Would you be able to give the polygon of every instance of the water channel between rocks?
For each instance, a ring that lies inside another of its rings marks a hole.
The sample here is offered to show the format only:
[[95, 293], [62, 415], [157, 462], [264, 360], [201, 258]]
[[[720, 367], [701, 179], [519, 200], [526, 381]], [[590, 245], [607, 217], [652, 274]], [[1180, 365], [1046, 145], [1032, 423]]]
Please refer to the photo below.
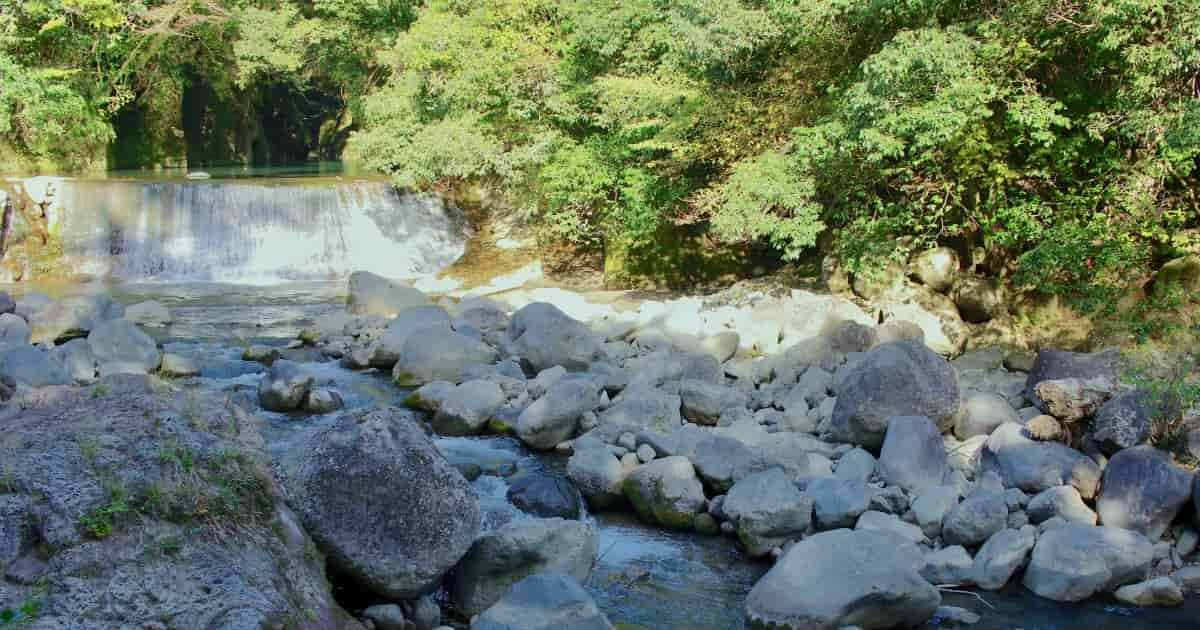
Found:
[[[745, 596], [770, 565], [745, 558], [731, 539], [667, 531], [641, 524], [631, 514], [591, 514], [600, 531], [599, 559], [587, 585], [601, 608], [618, 627], [670, 630], [728, 630], [744, 628]], [[127, 304], [155, 298], [171, 308], [175, 323], [155, 333], [167, 351], [194, 358], [202, 368], [202, 376], [181, 382], [186, 386], [233, 392], [256, 389], [262, 367], [239, 359], [244, 347], [251, 343], [283, 345], [318, 316], [344, 308], [344, 282], [314, 282], [251, 287], [208, 283], [124, 284], [110, 288], [116, 298]], [[987, 630], [1019, 628], [1112, 630], [1134, 628], [1165, 629], [1200, 628], [1200, 602], [1193, 598], [1177, 609], [1132, 609], [1102, 598], [1073, 606], [1035, 597], [1016, 584], [1001, 592], [981, 595], [986, 604], [970, 594], [946, 594], [944, 603], [974, 610], [984, 618], [972, 628]], [[485, 473], [473, 484], [481, 500], [485, 529], [521, 515], [505, 500], [506, 477], [516, 471], [542, 471], [548, 474], [562, 474], [566, 459], [556, 455], [533, 455], [508, 437], [440, 438], [437, 445], [452, 462], [475, 462]], [[330, 382], [344, 395], [348, 407], [398, 405], [406, 393], [378, 374], [353, 372], [314, 356], [309, 368], [319, 381]], [[287, 415], [264, 412], [264, 434], [270, 449], [334, 416], [289, 419]]]

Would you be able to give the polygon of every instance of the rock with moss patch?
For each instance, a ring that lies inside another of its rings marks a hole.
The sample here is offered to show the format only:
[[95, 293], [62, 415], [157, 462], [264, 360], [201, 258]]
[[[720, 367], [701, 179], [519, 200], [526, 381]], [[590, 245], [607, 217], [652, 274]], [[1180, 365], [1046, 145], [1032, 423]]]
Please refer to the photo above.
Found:
[[703, 487], [691, 463], [684, 457], [675, 456], [661, 459], [639, 466], [632, 471], [625, 480], [623, 486], [624, 493], [640, 516], [647, 521], [677, 529], [692, 529], [695, 516], [704, 510], [706, 503]]

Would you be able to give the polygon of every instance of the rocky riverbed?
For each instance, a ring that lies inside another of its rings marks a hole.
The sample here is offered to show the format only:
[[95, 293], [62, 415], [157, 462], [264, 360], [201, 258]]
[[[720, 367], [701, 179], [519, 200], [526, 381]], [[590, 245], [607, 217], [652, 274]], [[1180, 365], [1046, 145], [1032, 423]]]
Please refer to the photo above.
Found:
[[1185, 627], [1200, 615], [1195, 474], [1147, 444], [1149, 413], [1137, 391], [1122, 382], [1113, 353], [976, 349], [937, 336], [944, 322], [813, 293], [740, 291], [679, 300], [598, 300], [554, 289], [509, 292], [489, 298], [444, 299], [364, 273], [344, 287], [312, 285], [285, 295], [262, 290], [137, 288], [53, 298], [30, 292], [0, 303], [0, 428], [0, 567], [0, 626], [12, 619], [36, 628], [438, 628], [830, 628], [938, 624], [947, 627]]

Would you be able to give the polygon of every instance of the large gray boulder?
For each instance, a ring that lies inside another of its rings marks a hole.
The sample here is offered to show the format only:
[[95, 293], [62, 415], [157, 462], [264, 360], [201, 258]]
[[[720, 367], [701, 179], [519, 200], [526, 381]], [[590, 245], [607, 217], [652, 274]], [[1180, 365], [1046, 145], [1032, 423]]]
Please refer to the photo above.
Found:
[[696, 515], [704, 511], [706, 504], [703, 488], [691, 463], [684, 457], [675, 456], [659, 459], [635, 468], [626, 478], [623, 485], [624, 493], [640, 516], [645, 520], [675, 529], [691, 529]]
[[[3, 455], [4, 489], [0, 497], [0, 566], [10, 577], [0, 581], [0, 608], [18, 607], [24, 601], [43, 603], [34, 618], [15, 621], [16, 627], [91, 630], [162, 628], [165, 619], [178, 628], [256, 630], [302, 618], [297, 627], [363, 630], [333, 601], [322, 556], [282, 498], [282, 493], [269, 468], [256, 422], [240, 422], [224, 397], [201, 391], [187, 394], [142, 374], [104, 378], [105, 388], [62, 388], [52, 396], [27, 398], [21, 408], [0, 409], [0, 451]], [[12, 518], [19, 524], [19, 536], [8, 528]], [[194, 466], [184, 469], [182, 457], [185, 453]], [[195, 416], [186, 419], [180, 410], [190, 408]], [[303, 617], [297, 617], [297, 602], [303, 602]]]
[[783, 546], [787, 541], [799, 539], [811, 526], [813, 506], [813, 500], [801, 494], [788, 476], [777, 467], [752, 475], [735, 484], [726, 496], [722, 508], [728, 519], [735, 524], [739, 539], [751, 557], [761, 557], [770, 554], [773, 548]]
[[31, 340], [31, 330], [25, 320], [15, 314], [9, 313], [4, 313], [0, 315], [0, 349], [11, 347], [29, 345]]
[[1145, 403], [1146, 395], [1137, 389], [1117, 396], [1105, 403], [1097, 413], [1092, 423], [1092, 437], [1101, 450], [1111, 455], [1123, 449], [1134, 447], [1145, 442], [1150, 437], [1151, 424]]
[[835, 630], [849, 625], [867, 629], [917, 626], [928, 620], [942, 601], [939, 592], [919, 574], [924, 562], [920, 548], [889, 533], [841, 529], [812, 536], [793, 546], [750, 592], [746, 605], [748, 623], [753, 630]]
[[433, 430], [442, 435], [462, 436], [479, 433], [505, 401], [505, 397], [499, 385], [493, 382], [484, 380], [473, 380], [459, 385], [441, 401], [432, 420]]
[[1090, 526], [1082, 524], [1068, 524], [1046, 531], [1039, 537], [1023, 580], [1025, 587], [1042, 597], [1058, 601], [1081, 601], [1097, 594], [1110, 592], [1124, 585], [1144, 580], [1148, 574], [1153, 558], [1153, 547], [1146, 538], [1135, 532], [1115, 528]]
[[536, 516], [551, 518], [555, 517], [571, 519], [581, 519], [583, 499], [579, 490], [567, 479], [555, 475], [530, 473], [522, 475], [509, 481], [509, 488], [506, 494], [507, 499], [515, 506], [523, 511]]
[[1108, 462], [1096, 502], [1097, 510], [1102, 523], [1107, 526], [1137, 531], [1152, 541], [1158, 540], [1191, 497], [1193, 480], [1193, 474], [1175, 465], [1167, 455], [1149, 445], [1121, 450]]
[[980, 453], [980, 471], [998, 473], [1006, 487], [1015, 487], [1027, 492], [1036, 493], [1060, 485], [1073, 485], [1086, 500], [1094, 497], [1100, 480], [1101, 470], [1094, 460], [1060, 443], [1035, 441], [1026, 436], [1021, 425], [1016, 423], [1006, 423], [995, 430], [988, 439]]
[[50, 353], [33, 346], [24, 345], [0, 350], [0, 377], [10, 379], [14, 382], [32, 387], [40, 387], [71, 384], [74, 380], [61, 363]]
[[406, 339], [392, 372], [393, 380], [399, 386], [419, 386], [431, 382], [441, 380], [457, 383], [463, 381], [463, 370], [472, 365], [494, 363], [498, 357], [496, 350], [482, 342], [446, 329], [436, 328], [424, 328]]
[[333, 566], [377, 594], [392, 599], [413, 599], [436, 589], [444, 575], [469, 551], [480, 527], [479, 501], [466, 480], [439, 452], [409, 414], [392, 409], [348, 411], [333, 422], [291, 444], [279, 463], [291, 504]]
[[963, 408], [955, 423], [954, 432], [955, 436], [962, 440], [966, 440], [972, 437], [989, 435], [999, 426], [1007, 422], [1020, 422], [1020, 418], [1006, 399], [996, 393], [971, 391], [967, 394], [963, 403]]
[[941, 486], [950, 471], [943, 439], [939, 429], [929, 418], [921, 416], [898, 416], [890, 419], [878, 462], [880, 474], [889, 484], [898, 486], [916, 495], [930, 488]]
[[815, 524], [822, 530], [853, 527], [861, 515], [870, 509], [870, 504], [873, 493], [873, 488], [864, 482], [831, 478], [813, 479], [807, 486], [805, 494], [813, 500]]
[[569, 458], [567, 466], [567, 475], [588, 501], [589, 505], [597, 509], [607, 509], [623, 502], [623, 485], [626, 473], [619, 460], [607, 448], [591, 448], [577, 451]]
[[670, 394], [654, 387], [642, 386], [624, 390], [598, 418], [601, 424], [624, 428], [634, 432], [645, 430], [667, 433], [681, 425], [681, 400], [678, 395]]
[[967, 276], [961, 278], [954, 292], [955, 303], [959, 312], [964, 320], [971, 323], [983, 323], [991, 320], [1005, 313], [1005, 292], [1003, 283], [997, 279], [974, 276]]
[[60, 362], [77, 384], [93, 384], [97, 378], [97, 360], [86, 339], [76, 338], [56, 347], [51, 351], [55, 358]]
[[451, 591], [451, 600], [458, 611], [467, 616], [479, 614], [494, 604], [515, 584], [530, 575], [546, 571], [554, 571], [565, 574], [580, 582], [587, 581], [598, 552], [599, 534], [592, 525], [575, 520], [522, 518], [510, 522], [477, 540], [455, 569]]
[[258, 389], [259, 401], [263, 408], [270, 411], [289, 412], [299, 409], [315, 383], [315, 378], [295, 362], [284, 360], [279, 360], [274, 362], [263, 376]]
[[349, 294], [347, 300], [351, 313], [363, 315], [379, 315], [391, 317], [408, 308], [429, 303], [430, 299], [418, 290], [375, 274], [361, 271], [350, 274], [349, 280]]
[[613, 630], [613, 626], [600, 611], [589, 594], [570, 576], [554, 572], [545, 572], [532, 575], [518, 582], [494, 605], [472, 621], [469, 630], [605, 630]]
[[1007, 526], [1008, 510], [1003, 488], [998, 477], [990, 475], [976, 484], [975, 489], [961, 502], [950, 511], [943, 522], [942, 535], [947, 544], [971, 547], [979, 545]]
[[682, 415], [692, 422], [703, 425], [716, 425], [722, 414], [728, 409], [744, 409], [748, 403], [748, 395], [734, 388], [697, 379], [681, 380], [679, 391], [682, 407]]
[[29, 322], [32, 330], [32, 339], [33, 343], [53, 342], [61, 338], [85, 336], [94, 327], [101, 322], [121, 318], [125, 309], [106, 295], [88, 295], [68, 297], [55, 301], [39, 311], [36, 316]]
[[917, 341], [909, 339], [880, 345], [868, 352], [847, 374], [839, 386], [832, 421], [832, 430], [837, 438], [877, 450], [882, 445], [890, 419], [897, 416], [925, 416], [933, 420], [942, 432], [950, 429], [959, 411], [960, 401], [957, 374], [952, 365]]
[[1042, 411], [1047, 411], [1035, 391], [1038, 384], [1044, 381], [1069, 378], [1088, 379], [1099, 378], [1114, 383], [1118, 383], [1117, 364], [1118, 355], [1114, 350], [1095, 353], [1077, 353], [1046, 347], [1039, 351], [1026, 381], [1025, 397], [1039, 407]]
[[1016, 573], [1026, 566], [1037, 539], [1036, 527], [1027, 525], [1019, 529], [1005, 529], [992, 535], [976, 554], [972, 570], [972, 581], [983, 590], [998, 590], [1004, 588]]
[[551, 304], [539, 302], [527, 305], [513, 314], [508, 331], [508, 337], [514, 354], [529, 364], [536, 372], [555, 366], [562, 366], [571, 371], [586, 371], [591, 364], [603, 358], [603, 347], [599, 338], [584, 324], [572, 318]]
[[87, 336], [87, 341], [98, 363], [101, 374], [134, 373], [150, 373], [157, 370], [161, 361], [161, 353], [155, 341], [134, 324], [124, 319], [115, 319], [97, 323]]
[[439, 305], [419, 305], [403, 309], [389, 322], [382, 335], [373, 341], [370, 347], [370, 366], [381, 369], [392, 368], [398, 360], [406, 342], [413, 334], [426, 328], [434, 328], [444, 331], [451, 330], [452, 320], [447, 311]]
[[521, 412], [515, 427], [516, 435], [529, 447], [539, 450], [550, 450], [560, 443], [574, 436], [578, 429], [580, 416], [598, 406], [600, 387], [596, 380], [586, 376], [574, 375], [561, 378], [555, 382], [543, 396]]

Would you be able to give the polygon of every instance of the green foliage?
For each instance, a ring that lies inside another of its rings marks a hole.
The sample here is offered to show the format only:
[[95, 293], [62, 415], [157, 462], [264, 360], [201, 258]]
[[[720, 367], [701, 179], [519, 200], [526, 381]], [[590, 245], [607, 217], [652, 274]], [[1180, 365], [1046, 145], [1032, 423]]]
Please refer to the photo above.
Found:
[[902, 3], [720, 0], [604, 1], [487, 0], [429, 3], [384, 58], [392, 77], [367, 99], [365, 123], [352, 147], [369, 165], [394, 174], [404, 186], [433, 187], [468, 182], [488, 185], [538, 220], [548, 238], [589, 246], [648, 238], [666, 224], [698, 224], [729, 243], [767, 243], [785, 258], [796, 259], [827, 230], [851, 269], [862, 270], [937, 244], [956, 243], [986, 250], [991, 271], [1092, 307], [1110, 303], [1114, 293], [1165, 252], [1190, 246], [1187, 229], [1197, 227], [1197, 159], [1200, 154], [1200, 113], [1194, 85], [1200, 66], [1200, 14], [1188, 0], [1123, 0], [1112, 3], [1050, 3], [1026, 0], [996, 6], [935, 0]]
[[1198, 464], [1188, 451], [1188, 425], [1186, 415], [1200, 407], [1200, 353], [1195, 348], [1200, 329], [1180, 332], [1174, 336], [1172, 345], [1165, 353], [1146, 350], [1128, 353], [1125, 357], [1125, 377], [1141, 391], [1143, 407], [1149, 411], [1151, 426], [1150, 443], [1158, 448], [1173, 454], [1179, 460], [1192, 465]]

